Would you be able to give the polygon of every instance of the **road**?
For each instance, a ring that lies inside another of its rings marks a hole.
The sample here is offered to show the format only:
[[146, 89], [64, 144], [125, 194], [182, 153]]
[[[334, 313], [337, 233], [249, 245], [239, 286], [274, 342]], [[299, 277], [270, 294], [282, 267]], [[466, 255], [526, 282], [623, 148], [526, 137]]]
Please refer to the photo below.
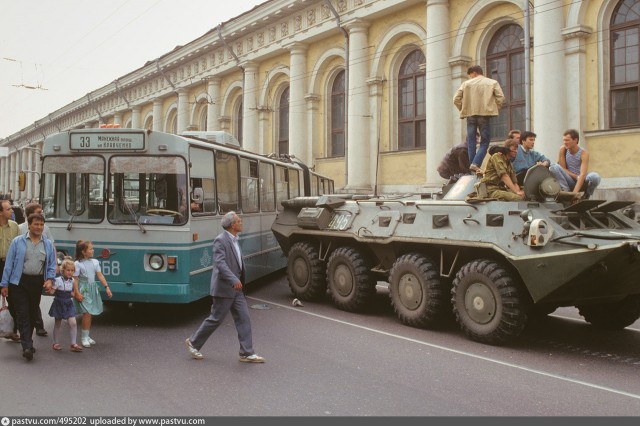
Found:
[[[264, 365], [238, 363], [238, 342], [230, 315], [203, 348], [204, 361], [191, 360], [184, 347], [184, 339], [192, 333], [210, 310], [207, 300], [184, 306], [164, 305], [107, 306], [103, 315], [94, 318], [92, 337], [99, 343], [79, 354], [68, 351], [68, 330], [65, 322], [62, 331], [63, 352], [51, 351], [51, 338], [35, 337], [37, 352], [30, 364], [20, 356], [20, 345], [0, 340], [2, 379], [1, 415], [262, 416], [640, 416], [640, 322], [620, 332], [602, 332], [583, 322], [574, 309], [564, 308], [530, 326], [515, 343], [501, 348], [468, 341], [453, 322], [437, 330], [422, 330], [404, 326], [394, 317], [385, 288], [381, 288], [370, 311], [360, 314], [339, 311], [332, 306], [329, 299], [295, 308], [285, 278], [280, 275], [253, 286], [248, 293], [256, 352], [268, 359]], [[47, 313], [52, 298], [43, 297], [42, 310]], [[53, 321], [45, 314], [45, 324], [51, 335]]]

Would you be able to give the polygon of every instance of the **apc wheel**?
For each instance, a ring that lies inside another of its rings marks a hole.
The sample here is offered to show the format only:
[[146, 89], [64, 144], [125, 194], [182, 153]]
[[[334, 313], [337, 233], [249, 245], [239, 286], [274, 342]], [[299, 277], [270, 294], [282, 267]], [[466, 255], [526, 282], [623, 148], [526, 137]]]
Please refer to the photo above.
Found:
[[304, 300], [314, 300], [319, 298], [325, 294], [327, 286], [326, 279], [326, 267], [325, 262], [321, 261], [317, 250], [313, 244], [301, 242], [293, 245], [290, 250], [288, 256], [288, 260], [287, 277], [291, 291], [298, 298]]
[[456, 319], [462, 329], [471, 340], [489, 344], [502, 344], [519, 335], [525, 326], [527, 318], [526, 309], [526, 304], [514, 279], [507, 270], [495, 262], [483, 259], [470, 262], [463, 266], [457, 274], [453, 284], [451, 301]]
[[396, 260], [390, 272], [389, 287], [391, 303], [398, 318], [405, 324], [415, 327], [426, 327], [434, 324], [443, 317], [448, 307], [447, 295], [445, 291], [437, 269], [433, 262], [428, 258], [416, 253], [402, 255]]
[[328, 287], [330, 291], [332, 299], [336, 307], [342, 310], [353, 312], [362, 310], [368, 303], [375, 293], [375, 283], [371, 271], [371, 266], [367, 258], [355, 249], [351, 247], [342, 247], [335, 250], [331, 255], [327, 264], [327, 271]]
[[611, 330], [621, 330], [634, 323], [640, 316], [640, 296], [639, 295], [629, 296], [618, 302], [604, 303], [593, 305], [578, 307], [580, 316], [581, 314], [586, 321], [599, 328]]

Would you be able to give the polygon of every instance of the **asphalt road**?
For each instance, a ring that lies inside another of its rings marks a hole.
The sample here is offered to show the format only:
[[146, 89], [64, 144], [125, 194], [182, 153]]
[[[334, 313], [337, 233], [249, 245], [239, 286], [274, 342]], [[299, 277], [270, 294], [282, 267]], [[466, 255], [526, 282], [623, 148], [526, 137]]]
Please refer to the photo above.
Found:
[[[402, 325], [393, 314], [385, 289], [381, 289], [370, 311], [359, 315], [335, 310], [329, 299], [295, 308], [284, 276], [277, 276], [252, 287], [249, 292], [255, 349], [268, 360], [265, 364], [246, 364], [238, 362], [238, 340], [230, 315], [202, 349], [205, 360], [191, 360], [183, 343], [206, 316], [210, 306], [207, 300], [185, 306], [163, 305], [107, 306], [103, 315], [94, 318], [92, 336], [98, 344], [80, 354], [68, 351], [68, 325], [62, 324], [63, 352], [52, 351], [50, 337], [35, 337], [37, 352], [32, 363], [22, 359], [19, 344], [0, 340], [1, 382], [0, 415], [261, 416], [640, 416], [640, 322], [620, 332], [602, 332], [583, 322], [574, 309], [564, 308], [528, 327], [519, 340], [504, 348], [469, 342], [452, 322], [438, 330], [421, 330]], [[51, 335], [53, 320], [46, 315], [52, 298], [44, 297], [42, 304], [46, 327]]]

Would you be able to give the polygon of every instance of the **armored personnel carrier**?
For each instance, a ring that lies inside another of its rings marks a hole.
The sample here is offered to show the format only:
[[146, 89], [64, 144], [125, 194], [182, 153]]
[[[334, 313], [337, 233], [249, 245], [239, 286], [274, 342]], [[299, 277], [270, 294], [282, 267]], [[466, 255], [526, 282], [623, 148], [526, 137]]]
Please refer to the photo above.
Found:
[[292, 292], [298, 299], [311, 300], [324, 296], [328, 289], [335, 305], [342, 310], [357, 311], [365, 308], [376, 291], [376, 281], [387, 281], [392, 306], [399, 319], [407, 325], [425, 328], [434, 327], [453, 311], [458, 324], [470, 339], [489, 344], [504, 344], [520, 334], [528, 320], [547, 314], [561, 306], [576, 306], [585, 320], [595, 326], [611, 329], [623, 329], [640, 318], [640, 224], [632, 218], [631, 201], [575, 200], [573, 195], [561, 192], [557, 182], [543, 166], [536, 166], [528, 172], [524, 182], [525, 201], [514, 202], [469, 199], [477, 180], [475, 176], [464, 176], [436, 196], [414, 195], [376, 197], [343, 195], [297, 198], [286, 201], [271, 228], [288, 259], [287, 279]]

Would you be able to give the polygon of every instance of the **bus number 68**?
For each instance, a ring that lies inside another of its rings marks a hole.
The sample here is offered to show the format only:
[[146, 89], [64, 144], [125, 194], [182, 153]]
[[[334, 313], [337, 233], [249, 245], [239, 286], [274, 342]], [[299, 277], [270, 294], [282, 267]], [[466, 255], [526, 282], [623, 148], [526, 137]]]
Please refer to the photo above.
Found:
[[107, 276], [118, 276], [120, 273], [120, 265], [118, 261], [102, 261], [101, 268], [103, 275]]

